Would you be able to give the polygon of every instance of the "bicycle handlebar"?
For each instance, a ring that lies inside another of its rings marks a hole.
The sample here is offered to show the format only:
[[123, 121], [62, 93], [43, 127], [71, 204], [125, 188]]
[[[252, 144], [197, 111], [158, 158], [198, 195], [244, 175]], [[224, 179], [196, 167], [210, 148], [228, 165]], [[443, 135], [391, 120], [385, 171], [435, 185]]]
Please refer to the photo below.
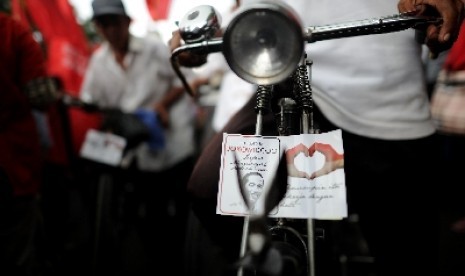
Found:
[[395, 15], [377, 18], [342, 23], [329, 25], [309, 27], [305, 28], [304, 40], [309, 43], [326, 40], [365, 35], [380, 34], [400, 31], [412, 28], [422, 28], [428, 24], [440, 24], [443, 20], [437, 17], [419, 16], [412, 15], [408, 13], [402, 13]]
[[[189, 94], [195, 96], [179, 67], [178, 56], [182, 53], [186, 52], [203, 55], [222, 51], [230, 67], [238, 76], [249, 82], [261, 85], [276, 84], [285, 79], [294, 68], [296, 68], [303, 54], [305, 43], [312, 43], [320, 41], [358, 36], [396, 32], [412, 28], [420, 30], [431, 24], [442, 24], [442, 18], [431, 16], [420, 16], [404, 13], [376, 18], [318, 26], [312, 26], [303, 28], [297, 20], [290, 15], [294, 14], [288, 11], [289, 7], [282, 7], [275, 3], [251, 5], [236, 15], [228, 26], [222, 37], [209, 39], [210, 36], [203, 36], [204, 40], [188, 43], [173, 50], [171, 57], [171, 63], [178, 76]], [[270, 48], [282, 42], [282, 52], [275, 51], [272, 57], [288, 58], [281, 63], [286, 67], [276, 69], [273, 64], [266, 69], [274, 72], [268, 74], [257, 70], [255, 66], [251, 66], [250, 58], [263, 53], [269, 54]], [[277, 30], [263, 34], [266, 26], [259, 23], [268, 24], [276, 19], [281, 20], [281, 25], [290, 25], [282, 28], [281, 33]], [[254, 47], [247, 58], [237, 56], [236, 52], [243, 54], [241, 47], [246, 45], [250, 48]], [[267, 13], [274, 17], [273, 20], [265, 20]], [[254, 20], [256, 24], [250, 24], [250, 20]], [[251, 35], [251, 29], [255, 32], [255, 36]], [[276, 39], [283, 36], [288, 39]], [[255, 20], [259, 15], [263, 18]], [[202, 20], [196, 19], [196, 23]], [[248, 72], [253, 68], [254, 72]], [[194, 8], [192, 14], [196, 13]], [[212, 28], [204, 28], [208, 30]], [[196, 37], [200, 36], [196, 33]]]
[[62, 94], [61, 100], [65, 106], [70, 107], [74, 107], [79, 108], [87, 112], [100, 112], [106, 110], [96, 104], [86, 102], [81, 100], [80, 98], [72, 96], [68, 94], [64, 94], [63, 96]]

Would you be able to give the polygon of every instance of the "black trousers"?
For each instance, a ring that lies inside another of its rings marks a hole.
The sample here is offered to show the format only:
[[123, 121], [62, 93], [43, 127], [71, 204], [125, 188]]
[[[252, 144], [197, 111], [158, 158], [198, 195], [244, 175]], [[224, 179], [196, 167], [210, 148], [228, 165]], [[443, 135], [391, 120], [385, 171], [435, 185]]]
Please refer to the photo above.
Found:
[[[365, 137], [351, 133], [343, 129], [342, 133], [344, 152], [344, 159], [349, 213], [358, 214], [361, 231], [369, 247], [370, 253], [375, 259], [376, 272], [378, 276], [387, 275], [438, 275], [439, 217], [440, 195], [441, 183], [438, 179], [439, 161], [440, 152], [436, 134], [425, 138], [408, 140], [384, 140]], [[316, 120], [319, 124], [322, 131], [332, 130], [334, 126], [319, 114]]]

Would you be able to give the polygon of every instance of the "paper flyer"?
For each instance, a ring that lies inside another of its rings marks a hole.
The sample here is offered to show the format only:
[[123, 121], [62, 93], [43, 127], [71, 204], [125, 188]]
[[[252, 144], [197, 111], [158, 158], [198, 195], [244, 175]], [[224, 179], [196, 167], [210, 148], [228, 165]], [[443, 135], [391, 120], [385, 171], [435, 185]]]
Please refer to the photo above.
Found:
[[[324, 219], [333, 220], [347, 217], [347, 211], [345, 178], [343, 164], [343, 151], [341, 130], [336, 130], [331, 132], [316, 134], [306, 134], [287, 136], [262, 136], [231, 134], [224, 133], [217, 206], [217, 214], [239, 216], [246, 216], [262, 206], [275, 175], [281, 156], [286, 155], [288, 173], [286, 194], [280, 202], [267, 216], [271, 217]], [[247, 199], [244, 199], [239, 187], [242, 183]], [[251, 202], [249, 207], [245, 204], [245, 200]]]

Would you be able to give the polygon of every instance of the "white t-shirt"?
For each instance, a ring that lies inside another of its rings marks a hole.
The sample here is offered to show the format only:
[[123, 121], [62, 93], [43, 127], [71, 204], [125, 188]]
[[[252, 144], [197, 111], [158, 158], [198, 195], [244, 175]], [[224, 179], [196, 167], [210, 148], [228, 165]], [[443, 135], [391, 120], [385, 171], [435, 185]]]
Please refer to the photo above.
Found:
[[[166, 44], [153, 38], [144, 39], [132, 36], [130, 40], [129, 51], [124, 60], [128, 70], [123, 70], [117, 63], [107, 43], [103, 43], [92, 56], [82, 86], [80, 96], [84, 101], [96, 103], [102, 107], [118, 108], [126, 112], [133, 112], [140, 108], [153, 109], [155, 105], [168, 91], [170, 87], [182, 85], [170, 63], [171, 54]], [[167, 169], [195, 152], [194, 131], [195, 105], [191, 97], [187, 93], [169, 108], [170, 115], [169, 128], [165, 130], [165, 149], [156, 151], [150, 150], [147, 143], [143, 143], [137, 150], [138, 165], [141, 170], [156, 171]]]
[[[217, 53], [209, 55], [207, 66], [223, 72], [222, 80], [219, 89], [218, 96], [212, 118], [212, 127], [214, 131], [219, 132], [228, 122], [247, 102], [256, 91], [256, 85], [250, 83], [238, 77], [229, 67], [223, 55]], [[234, 12], [232, 9], [222, 15], [222, 27], [226, 28], [229, 23], [234, 16]]]
[[[414, 40], [414, 29], [399, 32], [320, 41], [306, 45], [306, 52], [313, 63], [311, 72], [314, 100], [328, 119], [336, 125], [353, 133], [374, 138], [394, 140], [420, 138], [431, 134], [435, 131], [430, 116], [429, 105], [425, 85], [425, 78], [421, 56], [421, 46]], [[289, 0], [284, 2], [291, 6], [299, 16], [304, 27], [316, 26], [382, 17], [397, 14], [397, 0]]]

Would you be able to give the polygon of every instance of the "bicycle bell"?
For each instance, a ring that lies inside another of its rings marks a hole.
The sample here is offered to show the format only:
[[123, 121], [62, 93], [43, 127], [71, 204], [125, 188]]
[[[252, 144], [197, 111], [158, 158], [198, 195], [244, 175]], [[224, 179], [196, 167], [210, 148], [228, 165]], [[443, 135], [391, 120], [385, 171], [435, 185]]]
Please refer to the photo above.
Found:
[[221, 25], [221, 18], [219, 14], [214, 7], [207, 5], [201, 5], [191, 9], [186, 14], [179, 23], [180, 34], [183, 40], [187, 43], [193, 43], [208, 40], [214, 37], [220, 29]]
[[264, 85], [276, 84], [284, 80], [294, 72], [303, 55], [304, 49], [304, 42], [302, 25], [298, 17], [292, 8], [281, 2], [277, 1], [259, 1], [241, 7], [236, 13], [227, 27], [223, 36], [223, 53], [231, 69], [240, 77], [247, 81], [255, 84]]

